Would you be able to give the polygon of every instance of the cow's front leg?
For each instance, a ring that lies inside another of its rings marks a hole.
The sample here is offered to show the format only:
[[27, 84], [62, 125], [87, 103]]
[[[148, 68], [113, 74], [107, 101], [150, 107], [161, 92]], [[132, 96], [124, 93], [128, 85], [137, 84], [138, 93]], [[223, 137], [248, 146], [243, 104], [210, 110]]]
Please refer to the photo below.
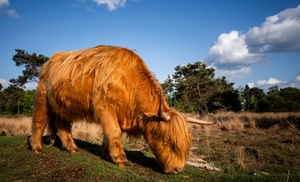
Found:
[[103, 143], [102, 147], [103, 147], [102, 153], [105, 158], [109, 158], [120, 167], [125, 167], [127, 164], [127, 160], [125, 152], [123, 150], [122, 146], [122, 142], [121, 137], [113, 137], [115, 136], [110, 137], [104, 136]]
[[104, 135], [103, 139], [102, 152], [102, 156], [111, 158], [114, 163], [121, 167], [125, 167], [127, 164], [127, 160], [126, 155], [122, 147], [121, 132], [121, 130], [118, 123], [117, 117], [113, 114], [112, 114], [107, 111], [103, 111], [105, 112], [101, 112], [100, 122], [103, 128]]

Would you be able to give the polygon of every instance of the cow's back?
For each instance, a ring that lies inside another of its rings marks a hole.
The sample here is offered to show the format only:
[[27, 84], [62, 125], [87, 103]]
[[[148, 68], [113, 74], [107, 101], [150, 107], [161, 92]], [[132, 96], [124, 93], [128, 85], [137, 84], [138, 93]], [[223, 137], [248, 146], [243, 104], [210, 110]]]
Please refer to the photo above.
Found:
[[[94, 104], [108, 104], [113, 107], [117, 108], [122, 117], [132, 117], [136, 111], [136, 105], [140, 105], [140, 109], [149, 110], [157, 110], [159, 106], [159, 99], [154, 95], [160, 96], [159, 85], [140, 57], [133, 52], [125, 48], [106, 46], [100, 46], [83, 50], [68, 52], [61, 52], [54, 54], [50, 61], [43, 66], [40, 77], [41, 81], [45, 81], [48, 101], [54, 113], [58, 114], [62, 117], [70, 119], [79, 119], [92, 117]], [[144, 99], [151, 101], [151, 106], [143, 104]], [[153, 95], [149, 99], [149, 93]]]

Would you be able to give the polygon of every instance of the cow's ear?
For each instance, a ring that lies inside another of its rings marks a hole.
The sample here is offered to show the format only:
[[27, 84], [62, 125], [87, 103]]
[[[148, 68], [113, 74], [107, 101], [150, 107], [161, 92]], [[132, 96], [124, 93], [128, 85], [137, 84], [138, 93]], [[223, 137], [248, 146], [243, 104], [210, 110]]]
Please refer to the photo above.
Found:
[[161, 120], [157, 114], [151, 113], [144, 113], [144, 117], [148, 119], [145, 120], [151, 121], [155, 121], [159, 122]]

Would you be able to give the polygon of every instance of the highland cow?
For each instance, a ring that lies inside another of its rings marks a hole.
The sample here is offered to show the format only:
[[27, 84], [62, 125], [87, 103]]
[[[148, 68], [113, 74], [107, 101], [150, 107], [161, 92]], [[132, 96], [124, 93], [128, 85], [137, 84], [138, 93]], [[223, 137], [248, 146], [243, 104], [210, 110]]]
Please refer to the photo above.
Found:
[[31, 149], [36, 153], [42, 152], [42, 134], [48, 125], [52, 138], [58, 135], [64, 148], [73, 154], [77, 151], [77, 147], [72, 137], [71, 131], [72, 123], [84, 119], [89, 122], [99, 123], [103, 128], [104, 135], [102, 147], [103, 149], [102, 154], [110, 159], [120, 167], [125, 167], [127, 163], [127, 159], [122, 146], [121, 134], [124, 132], [133, 137], [143, 136], [164, 172], [169, 173], [178, 173], [184, 169], [191, 145], [191, 136], [187, 122], [189, 121], [201, 124], [214, 124], [211, 122], [199, 121], [185, 116], [171, 108], [167, 104], [160, 85], [143, 61], [137, 54], [125, 48], [109, 46], [100, 46], [92, 48], [69, 52], [61, 52], [54, 54], [50, 60], [44, 64], [40, 72], [40, 80], [36, 92], [35, 105], [32, 123], [32, 135], [30, 139]]

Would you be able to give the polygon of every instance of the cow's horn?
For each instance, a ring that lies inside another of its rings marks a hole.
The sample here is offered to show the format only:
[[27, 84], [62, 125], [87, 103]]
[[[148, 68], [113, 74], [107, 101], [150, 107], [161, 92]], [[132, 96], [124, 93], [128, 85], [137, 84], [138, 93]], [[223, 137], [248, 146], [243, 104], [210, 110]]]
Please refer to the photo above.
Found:
[[163, 112], [160, 112], [160, 118], [161, 118], [166, 121], [169, 121], [170, 117], [167, 113]]
[[217, 122], [212, 122], [200, 120], [194, 118], [188, 117], [187, 118], [187, 122], [201, 125], [211, 125], [216, 123]]

